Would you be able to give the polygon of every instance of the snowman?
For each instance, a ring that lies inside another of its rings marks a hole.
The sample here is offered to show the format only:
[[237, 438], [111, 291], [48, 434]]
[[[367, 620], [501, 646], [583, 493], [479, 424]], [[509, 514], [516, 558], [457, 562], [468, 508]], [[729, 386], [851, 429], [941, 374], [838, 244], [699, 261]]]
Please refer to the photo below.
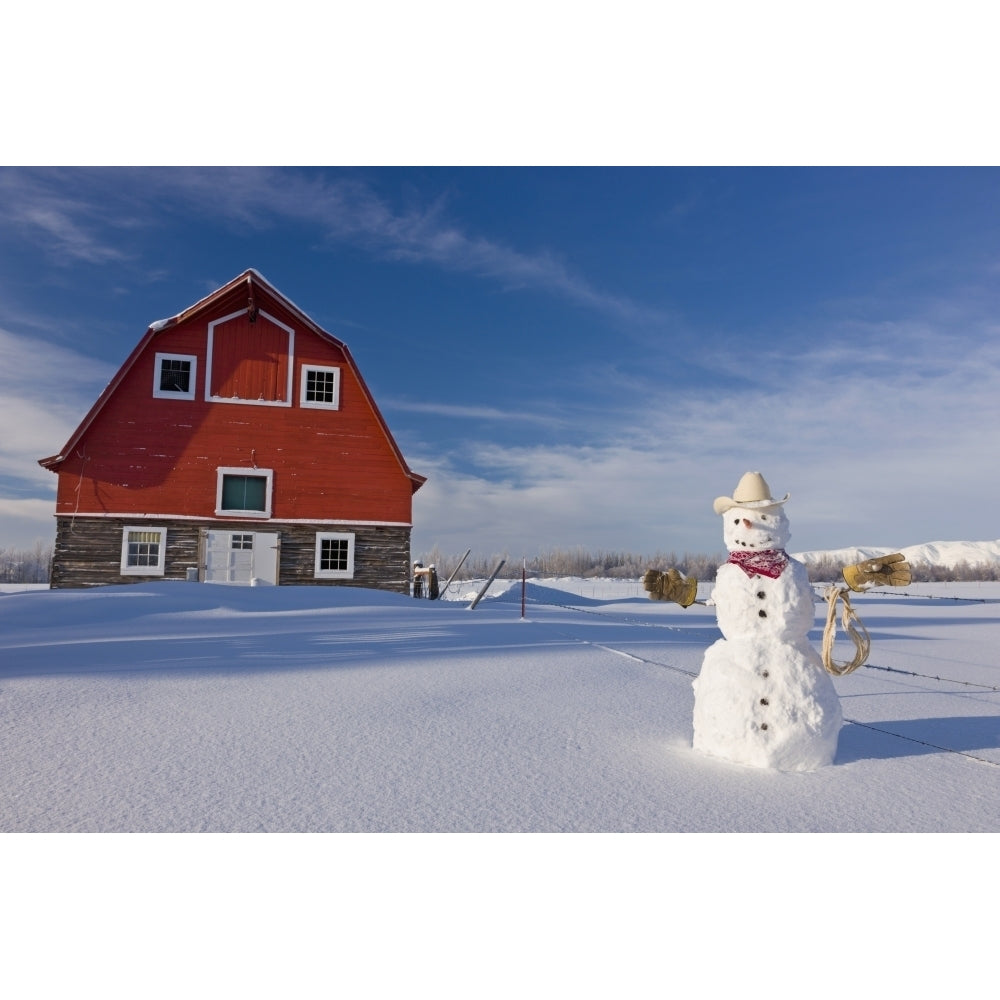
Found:
[[[833, 762], [843, 720], [839, 698], [822, 659], [807, 640], [815, 619], [815, 598], [806, 567], [785, 552], [790, 533], [784, 506], [790, 495], [775, 499], [760, 472], [746, 472], [731, 496], [716, 498], [713, 510], [723, 518], [724, 538], [730, 558], [718, 570], [712, 596], [722, 637], [706, 650], [701, 670], [693, 685], [695, 694], [693, 747], [699, 751], [740, 764], [790, 771], [809, 771]], [[649, 570], [642, 581], [651, 598], [674, 600], [686, 607], [695, 601], [697, 581], [672, 570]], [[883, 567], [862, 565], [843, 571], [850, 588], [859, 591], [872, 582], [886, 579]]]

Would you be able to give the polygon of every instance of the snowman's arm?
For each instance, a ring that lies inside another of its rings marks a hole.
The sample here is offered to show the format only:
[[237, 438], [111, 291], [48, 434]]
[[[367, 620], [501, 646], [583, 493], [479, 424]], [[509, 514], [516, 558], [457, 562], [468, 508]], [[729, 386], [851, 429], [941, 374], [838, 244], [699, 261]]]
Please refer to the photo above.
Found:
[[911, 573], [909, 565], [902, 554], [896, 553], [890, 555], [878, 557], [845, 567], [842, 571], [843, 578], [851, 590], [861, 593], [876, 584], [887, 586], [907, 586], [911, 581]]
[[654, 569], [648, 570], [642, 579], [643, 586], [652, 600], [667, 600], [676, 602], [683, 607], [687, 607], [694, 603], [697, 595], [697, 579], [693, 577], [686, 577], [675, 568], [671, 568], [665, 572]]

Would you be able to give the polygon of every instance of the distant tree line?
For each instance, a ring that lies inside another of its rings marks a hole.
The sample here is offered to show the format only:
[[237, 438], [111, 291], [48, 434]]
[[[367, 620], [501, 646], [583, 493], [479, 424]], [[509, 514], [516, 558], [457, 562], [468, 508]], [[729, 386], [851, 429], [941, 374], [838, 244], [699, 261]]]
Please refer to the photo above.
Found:
[[[650, 568], [665, 569], [672, 567], [701, 581], [710, 581], [727, 558], [726, 554], [698, 554], [665, 552], [643, 555], [628, 552], [599, 550], [591, 551], [581, 548], [567, 550], [557, 549], [529, 557], [509, 557], [498, 577], [508, 579], [520, 578], [523, 566], [530, 577], [639, 578]], [[963, 560], [954, 566], [945, 567], [922, 563], [910, 563], [914, 582], [978, 581], [1000, 581], [1000, 563], [971, 564]], [[505, 554], [478, 555], [472, 552], [455, 577], [460, 580], [488, 578]], [[810, 581], [827, 582], [840, 579], [843, 562], [826, 556], [807, 562]], [[442, 582], [448, 579], [461, 559], [461, 554], [445, 554], [436, 548], [422, 558], [425, 565], [433, 563]]]
[[[1000, 563], [981, 563], [971, 564], [963, 560], [952, 566], [939, 566], [924, 562], [911, 562], [910, 566], [913, 582], [984, 582], [1000, 580]], [[825, 556], [807, 562], [810, 580], [816, 582], [826, 582], [838, 579], [845, 563]]]
[[[598, 550], [593, 552], [580, 548], [569, 550], [555, 549], [528, 557], [509, 557], [502, 553], [479, 554], [471, 553], [455, 578], [463, 580], [485, 578], [491, 574], [501, 559], [506, 558], [507, 562], [499, 574], [499, 578], [520, 578], [523, 566], [531, 576], [557, 577], [561, 576], [590, 578], [601, 577], [630, 579], [642, 576], [651, 567], [666, 568], [673, 566], [688, 575], [692, 574], [701, 579], [713, 574], [726, 557], [668, 553], [657, 553], [650, 556], [617, 551]], [[442, 581], [449, 577], [461, 559], [461, 555], [446, 554], [435, 548], [421, 559], [424, 564], [434, 564]]]
[[44, 545], [39, 541], [33, 550], [0, 549], [0, 583], [11, 583], [40, 584], [49, 582], [49, 574], [53, 551], [53, 545]]
[[[666, 569], [672, 567], [703, 582], [713, 579], [719, 566], [726, 561], [726, 554], [700, 554], [665, 552], [644, 555], [614, 550], [589, 550], [580, 547], [573, 549], [555, 549], [526, 558], [524, 564], [527, 574], [536, 577], [561, 577], [633, 579], [640, 577], [650, 568]], [[54, 546], [37, 543], [33, 550], [0, 549], [0, 583], [44, 584], [48, 582]], [[967, 582], [1000, 581], [1000, 563], [970, 563], [962, 561], [951, 567], [911, 562], [912, 577], [915, 582]], [[455, 579], [461, 580], [488, 578], [505, 554], [479, 555], [473, 552], [466, 560]], [[807, 563], [810, 581], [815, 582], [839, 580], [844, 563], [824, 555]], [[446, 554], [435, 548], [421, 559], [425, 565], [435, 564], [442, 584], [449, 577], [461, 559], [461, 554]], [[509, 557], [498, 577], [507, 579], [521, 578], [522, 557]]]

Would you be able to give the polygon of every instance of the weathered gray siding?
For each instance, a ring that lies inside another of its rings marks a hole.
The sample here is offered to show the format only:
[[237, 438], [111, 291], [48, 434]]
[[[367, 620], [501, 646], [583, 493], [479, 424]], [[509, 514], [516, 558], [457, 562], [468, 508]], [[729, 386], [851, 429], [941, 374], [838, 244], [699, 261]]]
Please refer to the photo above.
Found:
[[[304, 525], [280, 524], [265, 521], [235, 522], [153, 519], [77, 517], [58, 517], [50, 586], [54, 589], [147, 582], [157, 579], [186, 580], [188, 568], [199, 568], [199, 537], [202, 529], [230, 531], [274, 531], [280, 534], [279, 584], [286, 585], [354, 586], [408, 593], [409, 586], [410, 550], [410, 528], [406, 526], [359, 526], [347, 524]], [[164, 576], [121, 575], [122, 531], [127, 525], [167, 529]], [[354, 578], [347, 580], [315, 579], [314, 574], [316, 535], [321, 532], [349, 532], [355, 535]]]

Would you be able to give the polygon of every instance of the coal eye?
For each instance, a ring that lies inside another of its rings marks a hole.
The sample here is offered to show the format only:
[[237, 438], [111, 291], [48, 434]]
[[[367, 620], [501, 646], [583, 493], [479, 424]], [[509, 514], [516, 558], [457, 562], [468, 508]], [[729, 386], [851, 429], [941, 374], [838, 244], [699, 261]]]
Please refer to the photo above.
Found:
[[733, 523], [738, 525], [740, 522], [740, 518], [736, 517], [738, 518], [735, 518]]
[[767, 515], [763, 515], [762, 513], [761, 518], [761, 520], [767, 520]]

